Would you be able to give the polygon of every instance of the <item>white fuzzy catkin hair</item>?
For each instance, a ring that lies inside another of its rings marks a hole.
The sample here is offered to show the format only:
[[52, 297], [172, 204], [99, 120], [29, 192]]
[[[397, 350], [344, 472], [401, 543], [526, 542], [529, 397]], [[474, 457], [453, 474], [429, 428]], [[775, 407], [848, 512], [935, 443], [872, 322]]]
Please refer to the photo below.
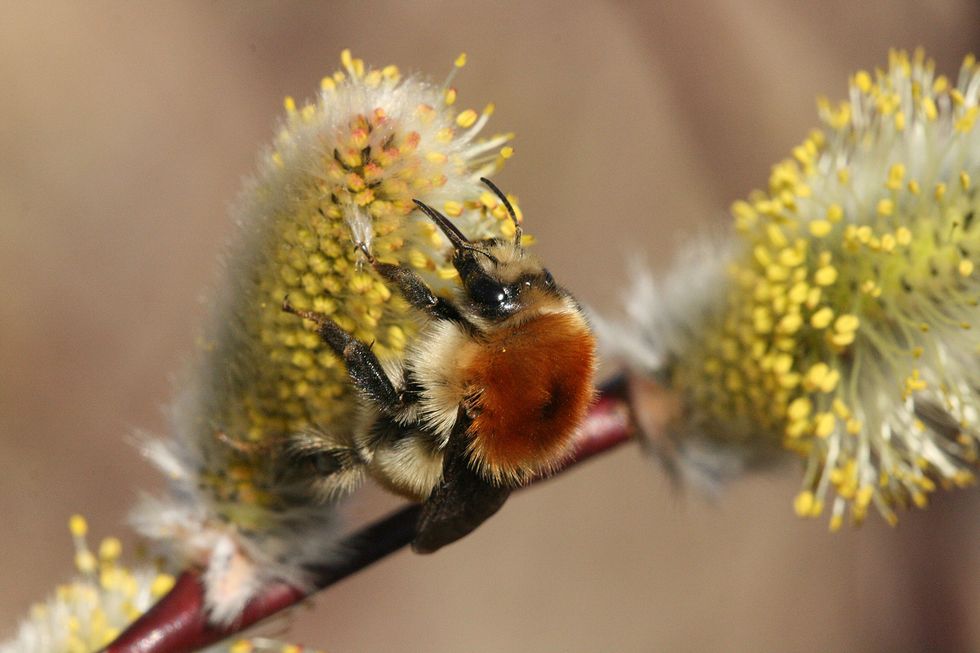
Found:
[[[224, 281], [212, 300], [211, 318], [192, 368], [182, 381], [172, 412], [172, 439], [145, 441], [144, 452], [167, 476], [171, 488], [164, 498], [145, 498], [133, 517], [138, 530], [161, 542], [180, 562], [204, 566], [208, 609], [215, 622], [230, 623], [259, 588], [276, 579], [304, 588], [310, 583], [305, 567], [334, 560], [339, 529], [335, 500], [319, 490], [316, 465], [297, 460], [307, 444], [348, 441], [357, 424], [358, 403], [342, 364], [298, 318], [280, 310], [285, 295], [296, 308], [324, 312], [360, 340], [371, 343], [381, 360], [399, 359], [417, 328], [418, 315], [361, 260], [360, 243], [379, 258], [411, 266], [433, 287], [445, 287], [455, 273], [446, 259], [448, 243], [429, 221], [414, 212], [413, 198], [446, 212], [470, 238], [505, 235], [512, 226], [503, 207], [477, 180], [496, 170], [511, 153], [510, 134], [477, 139], [493, 109], [456, 111], [455, 90], [415, 77], [403, 78], [396, 68], [371, 69], [345, 51], [342, 56], [344, 70], [324, 79], [316, 102], [300, 107], [287, 97], [286, 116], [270, 150], [260, 158], [257, 176], [248, 182], [233, 211], [240, 234], [224, 261]], [[360, 477], [355, 474], [344, 487], [354, 487]]]
[[759, 447], [790, 451], [806, 462], [794, 509], [803, 518], [830, 512], [830, 529], [840, 529], [846, 517], [861, 524], [872, 507], [890, 524], [898, 519], [897, 508], [927, 507], [932, 491], [975, 484], [980, 450], [980, 382], [977, 377], [980, 280], [980, 190], [980, 66], [972, 55], [966, 57], [955, 80], [938, 74], [923, 52], [892, 51], [887, 67], [852, 75], [847, 102], [818, 101], [821, 125], [772, 170], [767, 188], [733, 204], [732, 249], [727, 257], [704, 252], [681, 266], [665, 287], [643, 286], [633, 295], [632, 324], [610, 338], [680, 401], [682, 409], [672, 433], [690, 430], [737, 449]]
[[[720, 320], [729, 267], [738, 250], [738, 244], [723, 228], [720, 234], [703, 232], [681, 245], [665, 273], [654, 274], [638, 255], [629, 264], [630, 284], [623, 295], [624, 319], [615, 319], [595, 313], [591, 316], [604, 358], [624, 363], [632, 375], [644, 378], [666, 392], [670, 392], [672, 365], [694, 348], [706, 325]], [[748, 465], [768, 459], [772, 452], [745, 446], [719, 437], [693, 412], [668, 421], [662, 433], [645, 433], [642, 442], [646, 448], [682, 486], [695, 488], [713, 499], [725, 483], [740, 474]]]

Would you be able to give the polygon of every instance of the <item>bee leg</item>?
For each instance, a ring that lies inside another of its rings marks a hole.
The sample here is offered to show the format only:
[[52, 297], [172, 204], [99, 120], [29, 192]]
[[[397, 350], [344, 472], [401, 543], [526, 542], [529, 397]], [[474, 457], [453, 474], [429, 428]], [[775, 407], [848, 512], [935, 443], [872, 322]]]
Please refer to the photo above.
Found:
[[283, 301], [282, 309], [287, 312], [309, 320], [317, 324], [317, 332], [320, 337], [345, 363], [352, 383], [381, 408], [391, 411], [397, 408], [401, 403], [401, 397], [390, 381], [377, 358], [368, 345], [354, 338], [327, 316], [321, 313], [297, 309], [290, 304], [287, 297]]
[[423, 504], [412, 546], [416, 553], [430, 553], [467, 535], [498, 511], [511, 493], [511, 488], [492, 484], [472, 469], [466, 449], [467, 441], [465, 433], [469, 420], [459, 419], [444, 454], [442, 479]]
[[[365, 464], [355, 449], [348, 447], [329, 448], [319, 443], [301, 443], [293, 454], [294, 459], [297, 463], [306, 465], [312, 476], [312, 488], [317, 495], [326, 498], [348, 494], [362, 482], [366, 472]], [[295, 465], [289, 469], [291, 474], [295, 475]]]
[[457, 308], [447, 300], [436, 296], [420, 277], [413, 271], [405, 267], [380, 262], [375, 259], [365, 245], [359, 245], [360, 249], [374, 269], [386, 280], [395, 285], [409, 304], [437, 319], [465, 323], [464, 319]]

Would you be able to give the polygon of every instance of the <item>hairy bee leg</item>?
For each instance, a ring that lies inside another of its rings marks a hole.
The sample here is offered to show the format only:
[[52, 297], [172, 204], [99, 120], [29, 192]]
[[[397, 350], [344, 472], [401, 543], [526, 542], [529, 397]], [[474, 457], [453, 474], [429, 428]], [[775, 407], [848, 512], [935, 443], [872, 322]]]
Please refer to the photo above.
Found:
[[316, 493], [325, 498], [344, 495], [355, 489], [363, 480], [366, 474], [365, 463], [354, 448], [320, 448], [320, 443], [312, 442], [310, 443], [301, 443], [293, 455], [297, 462], [308, 464], [315, 473], [313, 488]]
[[372, 266], [384, 279], [398, 287], [401, 294], [411, 306], [437, 319], [466, 323], [458, 309], [451, 302], [435, 295], [420, 277], [413, 271], [404, 267], [377, 261], [364, 243], [357, 246]]
[[375, 262], [374, 267], [382, 277], [397, 286], [402, 295], [409, 304], [437, 319], [446, 320], [462, 323], [466, 322], [455, 305], [445, 299], [436, 296], [418, 275], [413, 271], [406, 268], [394, 265]]
[[383, 409], [394, 410], [401, 404], [401, 397], [385, 373], [380, 363], [369, 346], [350, 335], [325, 314], [297, 309], [290, 304], [287, 297], [283, 301], [282, 309], [287, 312], [309, 320], [317, 324], [317, 332], [321, 339], [344, 361], [353, 384]]

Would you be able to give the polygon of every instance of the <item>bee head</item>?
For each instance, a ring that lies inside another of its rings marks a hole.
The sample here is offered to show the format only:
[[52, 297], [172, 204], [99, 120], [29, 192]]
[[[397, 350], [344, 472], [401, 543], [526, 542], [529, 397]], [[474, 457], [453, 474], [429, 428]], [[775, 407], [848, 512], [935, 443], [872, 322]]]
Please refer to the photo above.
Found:
[[490, 320], [503, 320], [525, 308], [537, 298], [550, 295], [558, 298], [562, 294], [551, 275], [534, 256], [525, 250], [521, 243], [522, 230], [513, 207], [510, 202], [497, 186], [487, 179], [480, 179], [498, 196], [506, 208], [515, 226], [515, 238], [511, 241], [495, 238], [470, 242], [447, 217], [418, 200], [413, 201], [440, 229], [454, 247], [452, 262], [461, 278], [468, 307], [481, 317]]

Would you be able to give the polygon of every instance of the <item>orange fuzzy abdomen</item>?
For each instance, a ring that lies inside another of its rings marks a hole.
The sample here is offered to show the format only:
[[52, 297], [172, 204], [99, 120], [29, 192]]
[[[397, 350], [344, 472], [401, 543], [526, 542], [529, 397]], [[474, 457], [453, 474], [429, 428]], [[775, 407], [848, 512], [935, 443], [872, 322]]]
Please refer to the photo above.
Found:
[[521, 482], [532, 474], [552, 468], [567, 454], [575, 429], [584, 417], [592, 398], [595, 361], [595, 341], [580, 315], [557, 313], [538, 316], [513, 330], [501, 330], [482, 346], [466, 370], [468, 390], [472, 395], [471, 453], [483, 474], [495, 480], [514, 483]]

